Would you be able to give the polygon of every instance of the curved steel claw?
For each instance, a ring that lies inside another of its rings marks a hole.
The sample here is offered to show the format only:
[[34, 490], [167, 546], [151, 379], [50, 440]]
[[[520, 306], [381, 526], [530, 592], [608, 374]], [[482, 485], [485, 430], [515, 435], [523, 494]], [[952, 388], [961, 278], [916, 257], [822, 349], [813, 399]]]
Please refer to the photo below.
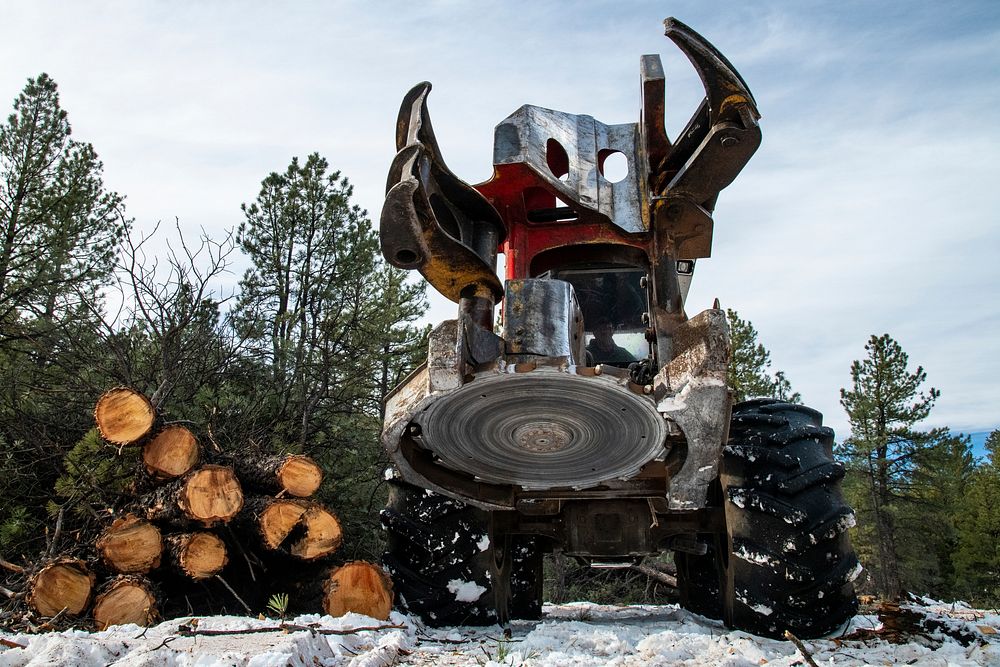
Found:
[[398, 268], [418, 270], [434, 288], [456, 303], [463, 298], [482, 297], [494, 302], [503, 296], [503, 288], [495, 272], [497, 247], [506, 234], [500, 216], [484, 197], [450, 171], [441, 157], [426, 105], [426, 99], [432, 85], [424, 82], [414, 87], [404, 98], [397, 121], [396, 134], [397, 154], [390, 168], [385, 202], [380, 217], [381, 249], [387, 261]]
[[728, 60], [715, 47], [687, 25], [674, 18], [669, 18], [664, 21], [665, 33], [687, 56], [696, 69], [705, 89], [710, 114], [709, 121], [712, 125], [722, 122], [737, 122], [751, 117], [754, 125], [759, 117], [755, 101], [745, 81]]
[[[732, 183], [760, 145], [761, 131], [757, 121], [760, 117], [754, 99], [742, 77], [720, 52], [696, 32], [678, 20], [670, 18], [665, 21], [666, 35], [684, 52], [697, 71], [705, 89], [706, 96], [684, 130], [663, 154], [662, 142], [653, 137], [654, 129], [647, 130], [647, 151], [658, 163], [649, 165], [654, 223], [657, 233], [669, 236], [661, 247], [672, 246], [671, 255], [677, 259], [693, 259], [710, 256], [713, 223], [711, 216], [719, 192]], [[643, 104], [655, 104], [652, 99]]]

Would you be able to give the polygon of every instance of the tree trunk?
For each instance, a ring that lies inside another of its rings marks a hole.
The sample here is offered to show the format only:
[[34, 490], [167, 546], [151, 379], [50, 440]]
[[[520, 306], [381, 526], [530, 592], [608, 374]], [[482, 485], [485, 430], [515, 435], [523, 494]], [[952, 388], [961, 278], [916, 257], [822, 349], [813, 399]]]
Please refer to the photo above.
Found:
[[63, 557], [49, 563], [30, 579], [27, 603], [43, 617], [53, 617], [64, 609], [68, 615], [77, 615], [84, 611], [89, 603], [95, 579], [84, 561], [75, 558]]
[[221, 571], [228, 561], [227, 550], [225, 544], [219, 537], [212, 533], [204, 531], [171, 535], [166, 538], [166, 548], [167, 560], [173, 569], [194, 580], [202, 580], [212, 577]]
[[199, 447], [198, 442], [193, 433], [185, 427], [178, 425], [171, 425], [164, 428], [143, 446], [142, 456], [146, 469], [155, 479], [172, 479], [188, 473], [197, 463], [199, 459]]
[[308, 456], [288, 454], [253, 459], [249, 457], [233, 457], [230, 462], [242, 482], [248, 487], [269, 494], [285, 493], [292, 496], [303, 498], [311, 496], [319, 487], [322, 481], [323, 473], [319, 465]]
[[227, 523], [239, 512], [243, 504], [242, 487], [232, 469], [226, 466], [206, 465], [175, 481], [158, 488], [139, 501], [149, 520], [161, 520], [183, 524], [193, 521], [205, 527]]
[[381, 620], [387, 620], [392, 609], [393, 595], [391, 580], [379, 566], [363, 561], [353, 561], [333, 570], [324, 584], [323, 610], [331, 616], [342, 616], [350, 611]]
[[320, 504], [307, 501], [258, 497], [248, 501], [243, 521], [252, 525], [260, 540], [266, 548], [272, 551], [280, 551], [304, 560], [312, 560], [332, 554], [342, 543], [342, 529], [336, 516]]
[[553, 573], [554, 577], [552, 602], [557, 603], [561, 603], [566, 601], [566, 568], [565, 557], [561, 551], [556, 551], [552, 556]]
[[96, 405], [94, 415], [101, 436], [110, 443], [118, 445], [127, 445], [135, 443], [148, 435], [152, 430], [155, 420], [155, 412], [149, 400], [139, 392], [125, 387], [120, 387], [108, 391], [100, 397]]
[[160, 530], [149, 522], [130, 513], [124, 517], [115, 520], [96, 541], [96, 547], [105, 563], [114, 571], [125, 574], [141, 574], [159, 566], [163, 545]]
[[871, 488], [877, 543], [879, 551], [879, 564], [877, 581], [880, 595], [885, 600], [896, 601], [900, 599], [902, 588], [898, 556], [895, 543], [894, 528], [888, 505], [891, 501], [886, 476], [887, 465], [884, 459], [884, 449], [877, 450], [876, 471], [872, 476]]
[[103, 585], [95, 600], [93, 615], [97, 629], [103, 630], [110, 626], [131, 623], [141, 626], [148, 626], [157, 618], [158, 614], [156, 599], [150, 583], [142, 577], [127, 575], [121, 575]]

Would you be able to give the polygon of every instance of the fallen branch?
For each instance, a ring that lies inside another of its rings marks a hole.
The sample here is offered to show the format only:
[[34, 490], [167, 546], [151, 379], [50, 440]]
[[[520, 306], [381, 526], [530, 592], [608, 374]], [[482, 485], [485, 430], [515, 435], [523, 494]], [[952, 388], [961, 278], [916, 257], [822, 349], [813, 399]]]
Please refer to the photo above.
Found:
[[677, 569], [675, 565], [671, 563], [665, 563], [651, 559], [643, 563], [643, 564], [669, 575], [676, 576], [677, 572]]
[[366, 626], [347, 629], [331, 629], [321, 628], [315, 625], [302, 625], [283, 623], [277, 626], [241, 629], [202, 629], [189, 625], [181, 625], [178, 629], [178, 634], [183, 637], [200, 636], [216, 636], [254, 634], [277, 632], [289, 632], [306, 631], [321, 635], [352, 635], [360, 632], [389, 630], [394, 629], [406, 629], [407, 626], [400, 624], [388, 624], [376, 626]]
[[793, 643], [810, 667], [818, 667], [811, 654], [805, 647], [801, 641], [787, 629], [784, 633], [784, 637]]
[[476, 639], [474, 638], [452, 639], [445, 637], [437, 637], [426, 632], [420, 631], [418, 633], [420, 638], [426, 641], [431, 642], [449, 644], [463, 644], [470, 643]]
[[16, 648], [25, 649], [28, 647], [26, 646], [0, 637], [0, 646], [3, 646], [7, 648]]
[[169, 636], [165, 637], [159, 645], [149, 651], [152, 652], [168, 646], [169, 643], [176, 640], [178, 638]]
[[678, 584], [676, 577], [675, 577], [644, 564], [633, 564], [628, 568], [634, 571], [638, 572], [670, 587], [677, 588]]
[[65, 506], [60, 506], [57, 516], [53, 533], [47, 549], [46, 558], [51, 558], [55, 552], [61, 535], [65, 512]]
[[0, 557], [0, 567], [16, 573], [25, 573], [25, 568], [10, 562]]

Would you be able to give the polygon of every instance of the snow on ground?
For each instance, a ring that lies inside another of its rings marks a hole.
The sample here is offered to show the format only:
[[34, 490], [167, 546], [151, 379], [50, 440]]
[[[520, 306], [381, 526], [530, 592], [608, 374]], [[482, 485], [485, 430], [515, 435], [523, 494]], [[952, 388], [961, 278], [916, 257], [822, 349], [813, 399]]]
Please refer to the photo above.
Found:
[[[671, 665], [744, 667], [804, 665], [804, 659], [792, 644], [727, 630], [720, 624], [673, 606], [610, 606], [585, 603], [546, 605], [541, 622], [516, 621], [507, 640], [499, 627], [426, 629], [416, 618], [394, 613], [387, 623], [354, 614], [338, 617], [304, 615], [290, 622], [308, 629], [219, 636], [180, 636], [185, 627], [198, 631], [273, 628], [277, 621], [225, 616], [167, 621], [146, 630], [130, 624], [95, 633], [77, 631], [32, 635], [0, 633], [0, 637], [26, 648], [0, 648], [0, 667], [40, 667], [44, 665], [139, 667], [314, 667], [318, 666], [375, 667], [402, 665], [579, 667], [605, 665], [618, 667]], [[948, 637], [934, 634], [897, 645], [878, 639], [828, 639], [803, 642], [818, 665], [1000, 665], [1000, 615], [925, 599], [920, 608], [937, 618], [962, 627], [981, 638], [967, 647]], [[857, 616], [846, 632], [859, 628], [875, 629], [879, 624], [874, 617]], [[355, 628], [383, 626], [382, 630], [351, 632]]]

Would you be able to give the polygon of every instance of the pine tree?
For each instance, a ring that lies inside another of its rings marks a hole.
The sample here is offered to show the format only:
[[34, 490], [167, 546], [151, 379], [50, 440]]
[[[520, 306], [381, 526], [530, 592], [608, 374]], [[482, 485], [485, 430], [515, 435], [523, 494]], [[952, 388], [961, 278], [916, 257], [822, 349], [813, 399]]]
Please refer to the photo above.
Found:
[[422, 287], [405, 283], [403, 274], [383, 265], [378, 254], [378, 240], [365, 212], [350, 203], [352, 188], [337, 170], [328, 174], [328, 162], [314, 153], [302, 164], [295, 158], [283, 174], [272, 173], [263, 182], [257, 201], [243, 207], [245, 218], [238, 231], [238, 243], [253, 263], [242, 279], [238, 311], [257, 352], [270, 365], [270, 387], [280, 403], [274, 407], [289, 427], [285, 439], [302, 447], [316, 434], [314, 418], [326, 408], [341, 414], [377, 415], [384, 345], [420, 335], [406, 328], [426, 308]]
[[1000, 512], [997, 507], [997, 502], [1000, 497], [1000, 429], [992, 432], [986, 442], [988, 458], [975, 469], [967, 485], [961, 509], [956, 516], [958, 543], [954, 556], [956, 575], [962, 586], [959, 592], [969, 596], [978, 604], [995, 606], [1000, 604]]
[[959, 541], [957, 522], [964, 509], [964, 499], [974, 468], [970, 439], [965, 436], [951, 434], [946, 428], [931, 431], [925, 446], [914, 453], [905, 485], [901, 487], [900, 499], [896, 511], [896, 529], [901, 561], [901, 579], [905, 589], [927, 593], [938, 598], [953, 597], [959, 582], [955, 571], [954, 554]]
[[0, 537], [5, 549], [28, 550], [43, 537], [44, 510], [65, 454], [89, 427], [95, 387], [108, 386], [91, 357], [101, 305], [100, 288], [108, 284], [115, 269], [119, 241], [131, 223], [123, 218], [122, 197], [104, 188], [101, 163], [91, 145], [72, 138], [67, 113], [61, 108], [56, 83], [44, 73], [29, 80], [14, 102], [13, 111], [0, 126], [0, 439], [3, 443], [0, 459], [0, 496]]
[[772, 378], [769, 371], [771, 365], [770, 353], [758, 340], [758, 333], [751, 322], [741, 319], [734, 309], [726, 309], [730, 331], [731, 358], [728, 374], [728, 380], [736, 401], [742, 401], [754, 398], [774, 398], [793, 403], [802, 402], [799, 392], [792, 392], [791, 385], [782, 371], [777, 371]]
[[92, 146], [72, 139], [66, 112], [60, 106], [56, 83], [44, 73], [29, 81], [14, 103], [14, 111], [0, 128], [0, 325], [0, 340], [36, 335], [23, 330], [24, 319], [35, 325], [51, 325], [70, 316], [82, 300], [95, 299], [95, 290], [109, 278], [114, 269], [117, 247], [129, 223], [122, 217], [122, 196], [104, 189], [101, 164]]
[[[867, 358], [853, 362], [851, 369], [852, 385], [851, 390], [841, 389], [841, 403], [848, 415], [851, 432], [844, 444], [844, 454], [852, 473], [859, 476], [860, 484], [848, 485], [848, 489], [856, 492], [849, 497], [872, 531], [874, 540], [868, 565], [875, 575], [878, 592], [889, 600], [898, 598], [903, 587], [897, 529], [897, 515], [901, 505], [911, 494], [912, 474], [920, 456], [940, 441], [944, 434], [942, 430], [920, 433], [913, 427], [928, 416], [939, 392], [932, 388], [925, 393], [920, 389], [927, 376], [920, 366], [913, 372], [908, 371], [908, 356], [896, 341], [885, 334], [871, 337], [865, 347]], [[859, 553], [866, 554], [863, 531], [858, 533]]]
[[264, 179], [257, 201], [243, 206], [244, 218], [236, 240], [253, 264], [242, 279], [238, 306], [239, 324], [255, 358], [262, 362], [243, 394], [249, 403], [243, 415], [261, 426], [247, 439], [270, 443], [271, 447], [306, 451], [326, 466], [338, 491], [337, 501], [346, 530], [353, 533], [357, 549], [372, 550], [378, 531], [371, 530], [379, 506], [385, 459], [379, 440], [382, 400], [395, 383], [413, 368], [427, 332], [412, 323], [426, 308], [423, 285], [408, 283], [403, 272], [385, 265], [380, 258], [378, 239], [365, 212], [351, 202], [351, 183], [316, 153], [302, 162], [295, 158], [283, 173], [273, 173]]

